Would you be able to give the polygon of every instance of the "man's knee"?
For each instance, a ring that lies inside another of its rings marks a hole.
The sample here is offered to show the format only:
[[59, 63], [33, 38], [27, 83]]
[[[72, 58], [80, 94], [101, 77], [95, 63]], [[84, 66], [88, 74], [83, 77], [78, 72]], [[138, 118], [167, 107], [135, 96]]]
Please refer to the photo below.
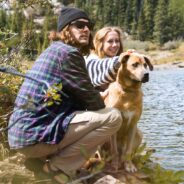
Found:
[[117, 128], [118, 131], [121, 126], [123, 120], [121, 112], [117, 109], [115, 108], [110, 108], [110, 113], [111, 119], [110, 117], [111, 121], [110, 123], [113, 128]]

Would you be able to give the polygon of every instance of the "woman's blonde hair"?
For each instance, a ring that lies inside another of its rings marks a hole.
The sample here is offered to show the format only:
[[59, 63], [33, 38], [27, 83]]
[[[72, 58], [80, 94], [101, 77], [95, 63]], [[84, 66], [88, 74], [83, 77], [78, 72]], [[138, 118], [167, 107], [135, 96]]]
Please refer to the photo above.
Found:
[[[51, 31], [48, 37], [50, 40], [51, 41], [56, 41], [60, 40], [64, 42], [66, 44], [68, 44], [75, 47], [79, 48], [80, 46], [73, 37], [69, 29], [69, 26], [66, 26], [61, 32]], [[94, 49], [93, 42], [93, 38], [90, 32], [89, 44], [81, 48], [80, 51], [83, 55], [88, 55], [90, 51], [90, 49]]]
[[103, 43], [105, 38], [107, 34], [108, 33], [112, 31], [114, 31], [118, 33], [120, 41], [120, 48], [117, 54], [118, 55], [123, 52], [123, 43], [122, 38], [123, 40], [123, 34], [120, 28], [118, 27], [105, 27], [97, 31], [94, 37], [93, 43], [94, 45], [94, 50], [91, 51], [100, 57], [100, 58], [104, 58], [105, 56], [105, 54], [103, 50]]

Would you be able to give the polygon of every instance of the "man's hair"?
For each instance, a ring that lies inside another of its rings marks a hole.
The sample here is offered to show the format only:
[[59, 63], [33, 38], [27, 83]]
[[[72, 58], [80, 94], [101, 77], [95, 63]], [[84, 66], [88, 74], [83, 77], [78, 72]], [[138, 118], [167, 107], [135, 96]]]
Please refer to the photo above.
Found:
[[65, 27], [66, 26], [70, 24], [72, 22], [78, 19], [84, 19], [89, 21], [90, 23], [91, 21], [89, 17], [86, 12], [80, 9], [72, 7], [64, 7], [63, 9], [62, 7], [60, 14], [58, 18], [57, 26], [57, 30], [58, 32], [62, 31]]
[[81, 47], [80, 43], [77, 42], [73, 37], [69, 29], [69, 26], [68, 25], [60, 32], [51, 31], [49, 37], [50, 40], [52, 41], [56, 41], [60, 40], [62, 41], [66, 44], [79, 48], [82, 55], [87, 55], [89, 54], [91, 49], [94, 49], [93, 42], [93, 38], [91, 33], [90, 32], [89, 40], [89, 44], [85, 46]]
[[123, 38], [123, 34], [120, 28], [118, 27], [105, 27], [97, 31], [94, 37], [94, 41], [93, 42], [94, 46], [94, 50], [91, 51], [100, 57], [100, 58], [104, 58], [105, 56], [105, 54], [103, 50], [103, 43], [105, 38], [107, 34], [108, 33], [112, 31], [114, 31], [118, 33], [120, 40], [120, 48], [117, 54], [118, 55], [123, 52], [123, 44], [122, 40]]

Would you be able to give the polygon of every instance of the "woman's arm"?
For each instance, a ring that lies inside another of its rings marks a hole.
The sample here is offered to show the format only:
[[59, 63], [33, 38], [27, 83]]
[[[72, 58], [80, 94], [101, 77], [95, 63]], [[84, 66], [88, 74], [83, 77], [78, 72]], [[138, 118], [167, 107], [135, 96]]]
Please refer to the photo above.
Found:
[[101, 59], [96, 56], [92, 57], [93, 56], [89, 56], [85, 58], [86, 64], [87, 69], [92, 83], [95, 86], [100, 86], [103, 84], [107, 84], [114, 81], [116, 77], [117, 71], [120, 65], [119, 60], [118, 62], [119, 56], [114, 57], [110, 58], [107, 58]]

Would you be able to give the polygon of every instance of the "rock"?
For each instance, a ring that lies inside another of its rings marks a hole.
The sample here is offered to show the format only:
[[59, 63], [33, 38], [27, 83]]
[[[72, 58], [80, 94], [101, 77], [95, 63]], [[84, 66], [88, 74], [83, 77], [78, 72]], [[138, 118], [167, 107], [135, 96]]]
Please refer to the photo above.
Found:
[[184, 68], [184, 62], [183, 62], [179, 64], [178, 65], [179, 68]]
[[184, 62], [168, 62], [170, 63], [162, 64], [154, 65], [154, 69], [156, 70], [169, 69], [184, 68]]
[[94, 184], [126, 184], [124, 183], [123, 183], [119, 180], [110, 175], [107, 175], [97, 180]]

